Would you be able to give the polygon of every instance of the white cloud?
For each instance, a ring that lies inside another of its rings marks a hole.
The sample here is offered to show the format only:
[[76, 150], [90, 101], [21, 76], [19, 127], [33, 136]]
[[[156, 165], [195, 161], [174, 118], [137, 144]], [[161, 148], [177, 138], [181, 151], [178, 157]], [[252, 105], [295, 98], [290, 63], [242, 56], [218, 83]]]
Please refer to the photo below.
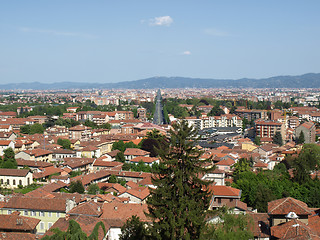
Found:
[[187, 50], [187, 51], [182, 52], [182, 55], [191, 55], [191, 52]]
[[159, 17], [156, 17], [152, 19], [149, 20], [149, 25], [152, 26], [169, 26], [173, 23], [173, 19], [169, 16], [163, 16]]
[[44, 29], [38, 29], [32, 28], [24, 27], [19, 30], [23, 32], [34, 33], [38, 33], [51, 35], [60, 36], [78, 37], [87, 38], [97, 38], [97, 36], [95, 35], [87, 34], [83, 33], [71, 32], [66, 32], [54, 30]]
[[226, 32], [222, 31], [221, 31], [217, 29], [213, 28], [208, 28], [204, 30], [204, 33], [211, 36], [222, 37], [230, 36], [231, 35]]

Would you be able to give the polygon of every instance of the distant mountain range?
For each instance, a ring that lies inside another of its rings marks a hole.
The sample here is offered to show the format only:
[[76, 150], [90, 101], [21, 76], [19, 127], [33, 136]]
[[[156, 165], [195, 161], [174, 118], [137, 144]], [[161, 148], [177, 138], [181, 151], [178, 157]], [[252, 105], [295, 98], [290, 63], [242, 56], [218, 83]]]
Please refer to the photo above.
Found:
[[0, 89], [5, 90], [47, 90], [82, 89], [153, 89], [176, 88], [320, 88], [320, 73], [310, 73], [298, 76], [277, 76], [269, 78], [257, 79], [253, 79], [245, 78], [236, 80], [226, 79], [209, 79], [197, 78], [175, 77], [155, 77], [139, 80], [114, 83], [66, 82], [48, 83], [33, 82], [27, 83], [18, 83], [0, 84]]

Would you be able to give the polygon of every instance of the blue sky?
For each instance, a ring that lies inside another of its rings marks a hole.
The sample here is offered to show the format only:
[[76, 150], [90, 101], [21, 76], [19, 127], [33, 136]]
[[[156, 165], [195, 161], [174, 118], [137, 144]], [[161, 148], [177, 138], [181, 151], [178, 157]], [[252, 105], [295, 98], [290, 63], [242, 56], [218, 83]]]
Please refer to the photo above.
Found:
[[320, 73], [320, 0], [270, 0], [266, 1], [224, 0], [175, 0], [147, 1], [133, 0], [124, 1], [80, 0], [37, 0], [19, 1], [0, 1], [0, 83], [40, 81], [45, 82], [76, 81], [81, 82], [115, 82], [135, 80], [156, 76], [174, 76], [222, 79], [261, 78], [282, 75], [298, 75], [311, 72]]

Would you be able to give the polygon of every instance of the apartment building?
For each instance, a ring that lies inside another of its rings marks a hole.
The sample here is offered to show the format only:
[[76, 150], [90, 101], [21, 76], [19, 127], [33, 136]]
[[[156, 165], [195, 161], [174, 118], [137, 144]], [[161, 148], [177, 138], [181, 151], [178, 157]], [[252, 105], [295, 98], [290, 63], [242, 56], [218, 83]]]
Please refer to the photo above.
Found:
[[268, 138], [273, 138], [276, 133], [276, 132], [280, 132], [283, 140], [284, 138], [285, 140], [285, 125], [284, 123], [271, 121], [258, 120], [255, 122], [255, 126], [256, 136], [257, 136], [261, 138], [267, 137]]

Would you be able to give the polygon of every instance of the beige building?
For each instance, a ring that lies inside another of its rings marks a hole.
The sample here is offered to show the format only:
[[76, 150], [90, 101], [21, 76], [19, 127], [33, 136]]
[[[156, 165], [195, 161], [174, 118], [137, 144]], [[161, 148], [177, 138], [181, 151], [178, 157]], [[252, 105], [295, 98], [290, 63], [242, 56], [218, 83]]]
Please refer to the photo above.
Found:
[[17, 153], [15, 156], [16, 159], [19, 158], [26, 160], [43, 161], [47, 162], [51, 162], [52, 160], [52, 151], [47, 150], [43, 149], [35, 149], [31, 150], [27, 150]]
[[283, 140], [285, 140], [285, 125], [284, 123], [271, 121], [258, 120], [255, 122], [255, 126], [256, 136], [257, 136], [261, 138], [265, 138], [265, 137], [269, 138], [273, 138], [276, 133], [276, 132], [280, 132], [281, 135]]
[[298, 139], [301, 133], [302, 132], [303, 132], [305, 141], [304, 143], [313, 143], [315, 142], [316, 128], [314, 123], [312, 122], [306, 122], [298, 126], [295, 130], [295, 135], [296, 139]]
[[9, 140], [0, 140], [0, 156], [3, 156], [4, 154], [4, 150], [8, 148], [12, 148], [13, 150], [15, 149], [15, 145], [13, 141]]
[[32, 184], [33, 182], [33, 174], [27, 169], [0, 169], [0, 183], [3, 187], [4, 186], [11, 188], [16, 188], [20, 185], [22, 186], [26, 186]]
[[28, 216], [41, 220], [37, 227], [37, 233], [44, 234], [60, 217], [65, 217], [66, 213], [72, 209], [76, 204], [75, 200], [70, 199], [66, 199], [54, 197], [55, 198], [23, 197], [12, 197], [8, 198], [4, 205], [0, 210], [0, 214], [10, 214], [15, 211], [19, 211], [22, 216]]

